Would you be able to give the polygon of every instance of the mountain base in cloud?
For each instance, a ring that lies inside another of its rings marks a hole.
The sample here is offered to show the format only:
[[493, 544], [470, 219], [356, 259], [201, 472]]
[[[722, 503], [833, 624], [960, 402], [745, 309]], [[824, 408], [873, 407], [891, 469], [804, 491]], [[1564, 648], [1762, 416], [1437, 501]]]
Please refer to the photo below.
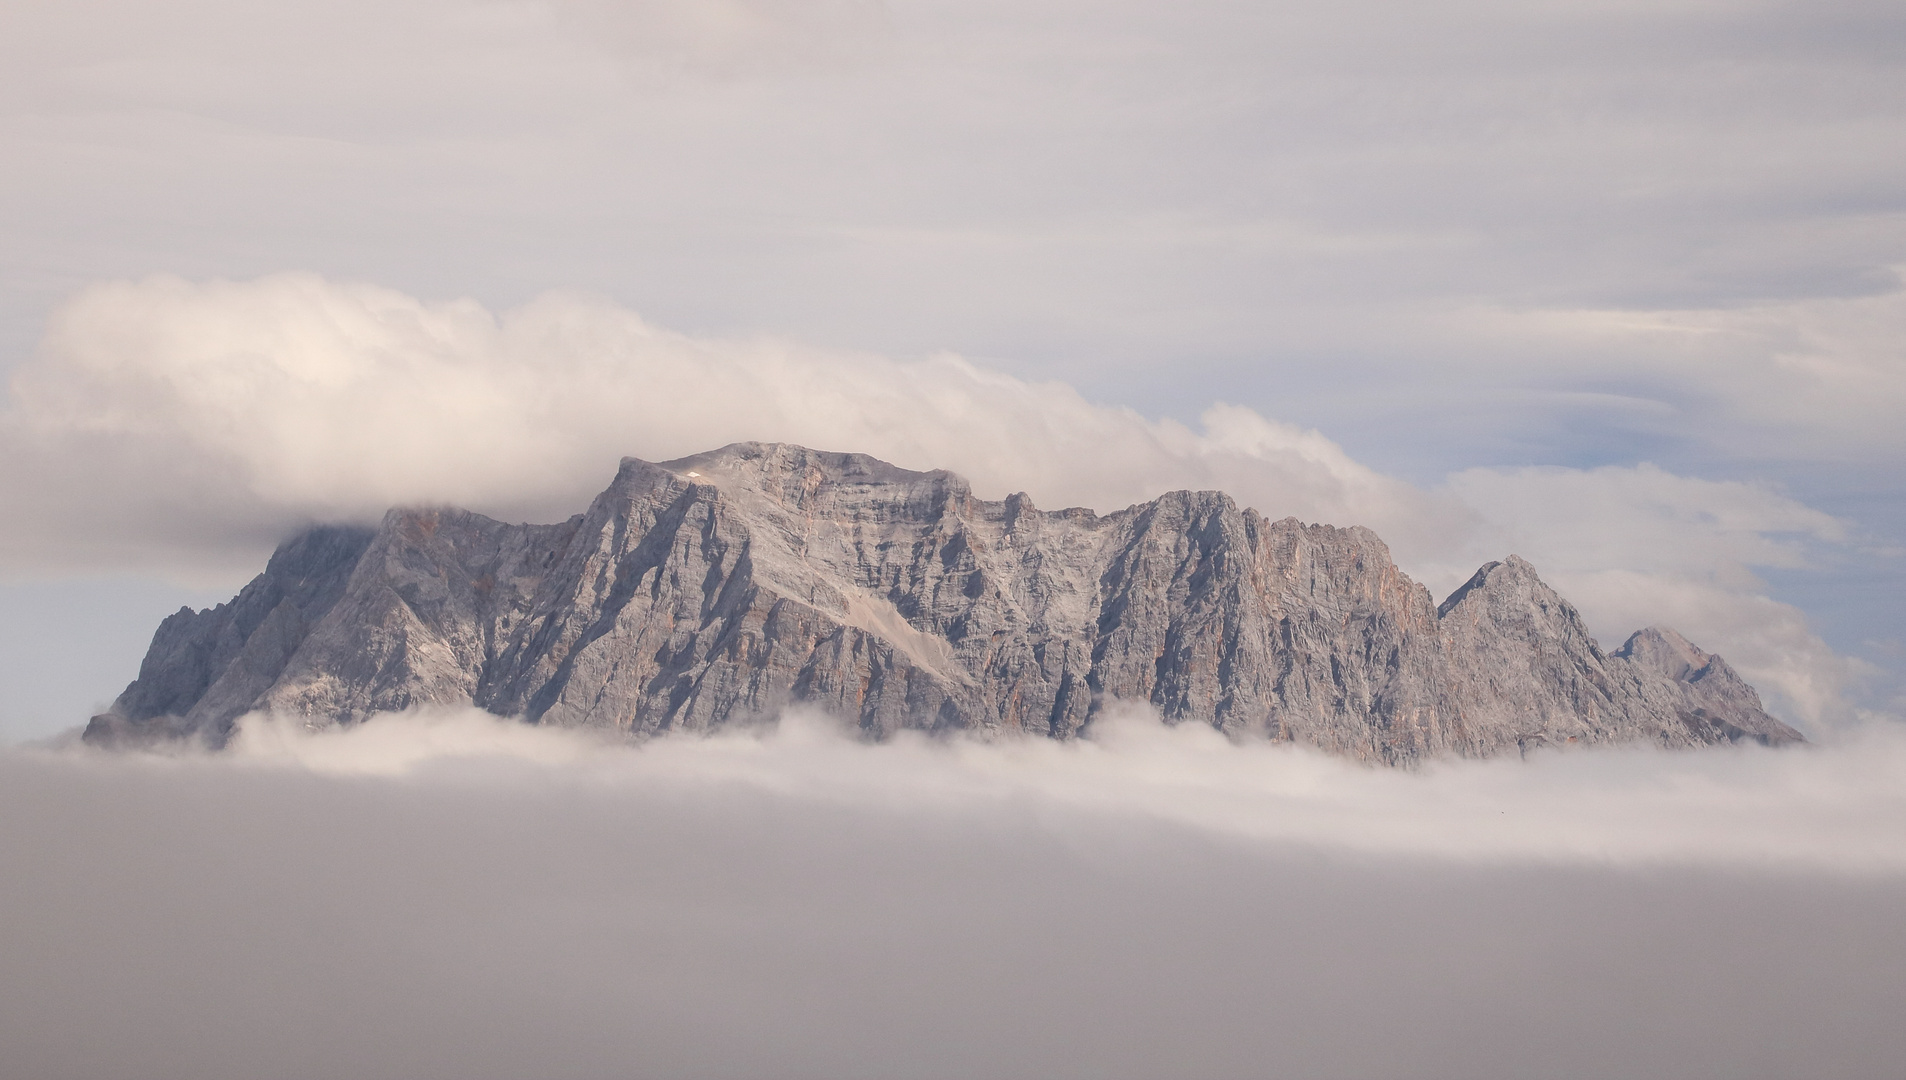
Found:
[[1572, 608], [1517, 557], [1487, 565], [1438, 608], [1370, 530], [1267, 520], [1219, 492], [1177, 492], [1113, 513], [1037, 510], [1024, 494], [982, 501], [957, 474], [907, 471], [867, 456], [745, 442], [660, 465], [630, 458], [587, 512], [556, 525], [513, 525], [450, 508], [391, 510], [378, 529], [316, 528], [286, 543], [237, 599], [207, 612], [180, 611], [162, 624], [138, 679], [86, 732], [95, 744], [185, 737], [222, 745], [238, 717], [259, 709], [329, 725], [422, 705], [469, 705], [539, 723], [627, 731], [708, 730], [804, 703], [849, 719], [874, 738], [905, 729], [1075, 736], [1117, 701], [1146, 702], [1166, 719], [1316, 746], [1355, 759], [1399, 765], [1437, 755], [1484, 756], [1548, 745], [1643, 742], [1669, 747], [1800, 740], [1723, 661], [1664, 629], [1641, 630], [1615, 653], [1603, 653]]

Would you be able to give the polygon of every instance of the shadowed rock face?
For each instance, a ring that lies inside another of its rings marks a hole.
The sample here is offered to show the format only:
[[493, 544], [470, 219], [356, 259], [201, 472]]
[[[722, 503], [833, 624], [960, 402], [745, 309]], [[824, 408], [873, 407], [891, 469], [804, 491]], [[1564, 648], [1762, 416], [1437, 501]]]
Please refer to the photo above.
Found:
[[287, 543], [236, 600], [206, 612], [181, 611], [162, 623], [137, 681], [86, 730], [89, 742], [191, 737], [222, 744], [237, 717], [261, 708], [329, 725], [424, 703], [472, 705], [537, 722], [629, 731], [704, 730], [803, 701], [835, 712], [876, 737], [904, 728], [1073, 736], [1114, 700], [1148, 701], [1168, 719], [1298, 741], [1368, 761], [1405, 762], [1436, 754], [1484, 755], [1546, 744], [1645, 740], [1667, 746], [1799, 740], [1724, 663], [1664, 629], [1643, 630], [1613, 654], [1602, 654], [1574, 610], [1517, 558], [1487, 565], [1440, 607], [1398, 568], [1370, 530], [1267, 520], [1219, 492], [1176, 492], [1104, 517], [1084, 509], [1038, 511], [1023, 494], [989, 503], [950, 472], [909, 472], [869, 457], [750, 442], [659, 465], [629, 458], [587, 512], [559, 525], [512, 525], [454, 509], [391, 510], [377, 530], [317, 529]]

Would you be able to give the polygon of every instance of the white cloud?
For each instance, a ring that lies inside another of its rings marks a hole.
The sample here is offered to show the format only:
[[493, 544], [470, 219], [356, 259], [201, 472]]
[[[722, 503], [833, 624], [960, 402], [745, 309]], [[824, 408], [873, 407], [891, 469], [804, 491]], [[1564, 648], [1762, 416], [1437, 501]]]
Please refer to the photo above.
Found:
[[378, 715], [360, 725], [311, 731], [300, 721], [257, 714], [244, 718], [227, 754], [237, 768], [256, 766], [335, 776], [434, 777], [439, 781], [489, 783], [501, 767], [598, 790], [695, 791], [726, 787], [871, 812], [924, 807], [939, 811], [984, 806], [1161, 822], [1254, 842], [1487, 864], [1523, 862], [1632, 866], [1690, 864], [1906, 875], [1906, 730], [1890, 723], [1848, 730], [1823, 747], [1771, 749], [1751, 745], [1691, 752], [1632, 749], [1551, 752], [1524, 759], [1436, 762], [1412, 771], [1371, 768], [1301, 747], [1253, 740], [1235, 743], [1204, 725], [1166, 726], [1144, 706], [1128, 706], [1097, 723], [1087, 741], [934, 739], [913, 731], [874, 745], [820, 714], [792, 709], [771, 726], [712, 735], [668, 735], [637, 745], [598, 732], [536, 727], [465, 708]]
[[432, 305], [386, 289], [284, 274], [252, 282], [195, 284], [168, 277], [93, 287], [56, 312], [38, 358], [15, 374], [8, 435], [15, 449], [66, 475], [17, 478], [16, 500], [40, 512], [11, 519], [6, 541], [18, 561], [73, 552], [73, 517], [126, 508], [109, 539], [131, 553], [154, 539], [141, 516], [153, 491], [209, 493], [221, 516], [249, 517], [254, 536], [305, 518], [374, 517], [393, 504], [446, 501], [501, 513], [559, 518], [582, 508], [625, 453], [660, 461], [740, 440], [785, 441], [874, 454], [907, 466], [958, 470], [989, 498], [1024, 489], [1041, 505], [1118, 508], [1176, 487], [1222, 487], [1269, 514], [1365, 523], [1397, 535], [1427, 532], [1427, 523], [1460, 527], [1460, 512], [1355, 462], [1324, 437], [1227, 405], [1212, 409], [1202, 431], [1088, 401], [1065, 384], [1028, 382], [951, 356], [908, 362], [776, 341], [699, 339], [659, 329], [610, 302], [553, 294], [498, 317], [468, 300]]

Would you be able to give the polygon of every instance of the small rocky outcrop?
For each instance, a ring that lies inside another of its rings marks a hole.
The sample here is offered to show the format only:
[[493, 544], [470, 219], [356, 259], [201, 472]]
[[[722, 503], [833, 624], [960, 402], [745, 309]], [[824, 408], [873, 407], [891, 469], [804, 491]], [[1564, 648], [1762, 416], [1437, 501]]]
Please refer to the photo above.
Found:
[[263, 709], [333, 725], [419, 704], [466, 704], [539, 723], [610, 728], [637, 734], [708, 729], [804, 701], [836, 713], [875, 737], [903, 728], [1072, 737], [1116, 700], [1150, 702], [1166, 719], [1302, 742], [1363, 760], [1400, 764], [1440, 753], [1479, 756], [1552, 744], [1646, 741], [1666, 746], [1799, 741], [1724, 662], [1665, 629], [1642, 630], [1613, 654], [1603, 654], [1574, 610], [1517, 557], [1486, 566], [1439, 607], [1370, 530], [1267, 520], [1219, 492], [1176, 492], [1115, 513], [1036, 509], [1025, 495], [983, 501], [954, 473], [907, 471], [866, 456], [747, 442], [659, 465], [630, 458], [585, 513], [558, 525], [513, 525], [452, 508], [393, 509], [376, 530], [318, 528], [287, 542], [235, 600], [205, 612], [180, 611], [163, 622], [137, 679], [85, 732], [94, 744], [190, 737], [221, 745], [241, 715]]

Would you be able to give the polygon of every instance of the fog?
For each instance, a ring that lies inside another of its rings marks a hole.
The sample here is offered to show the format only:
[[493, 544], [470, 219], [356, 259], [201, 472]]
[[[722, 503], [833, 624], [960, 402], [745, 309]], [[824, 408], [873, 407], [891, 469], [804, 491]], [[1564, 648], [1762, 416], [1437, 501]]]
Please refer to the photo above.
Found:
[[1085, 742], [850, 741], [821, 717], [795, 713], [762, 730], [626, 744], [451, 711], [384, 717], [340, 733], [251, 718], [230, 753], [160, 756], [43, 748], [0, 751], [1, 1042], [14, 1075], [41, 1077], [1044, 1077], [1895, 1077], [1906, 1056], [1897, 1005], [1906, 995], [1906, 736], [1884, 727], [1811, 748], [1573, 752], [1391, 772], [1120, 714]]

